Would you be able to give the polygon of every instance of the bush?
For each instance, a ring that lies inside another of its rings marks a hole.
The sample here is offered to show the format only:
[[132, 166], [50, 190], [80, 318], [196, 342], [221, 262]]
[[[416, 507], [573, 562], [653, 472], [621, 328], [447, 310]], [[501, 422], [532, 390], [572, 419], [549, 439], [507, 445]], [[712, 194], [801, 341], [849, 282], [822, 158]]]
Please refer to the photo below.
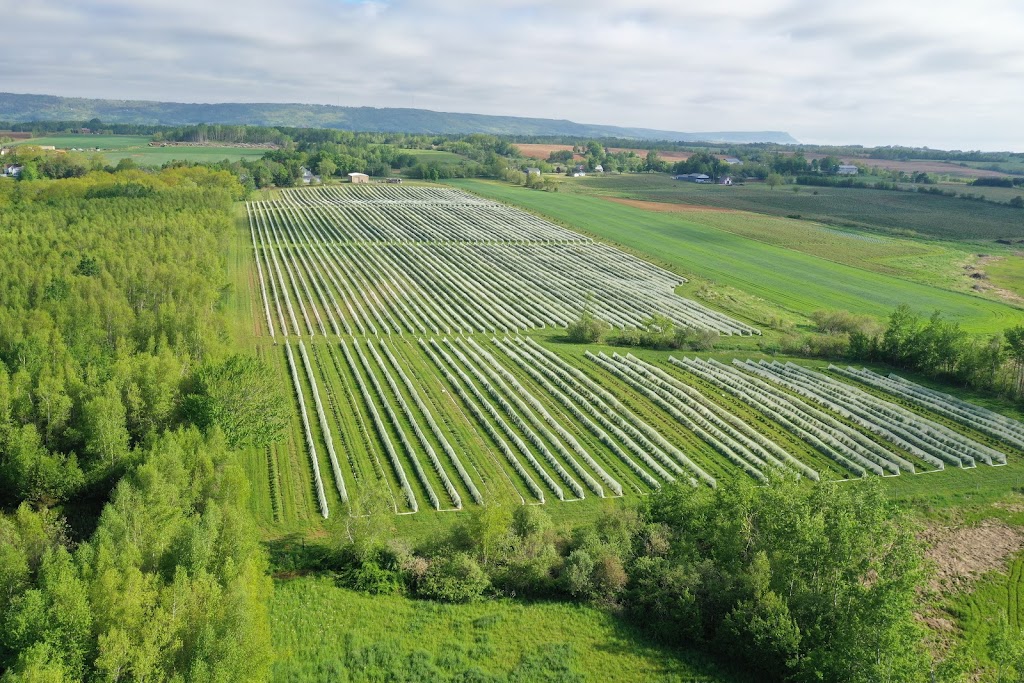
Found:
[[570, 342], [575, 343], [594, 343], [599, 341], [603, 335], [611, 326], [606, 322], [599, 319], [595, 316], [588, 303], [583, 309], [578, 320], [569, 324], [567, 328], [567, 337]]
[[436, 558], [424, 576], [419, 589], [421, 596], [449, 602], [469, 602], [477, 599], [490, 584], [488, 576], [470, 555], [463, 553], [456, 553]]

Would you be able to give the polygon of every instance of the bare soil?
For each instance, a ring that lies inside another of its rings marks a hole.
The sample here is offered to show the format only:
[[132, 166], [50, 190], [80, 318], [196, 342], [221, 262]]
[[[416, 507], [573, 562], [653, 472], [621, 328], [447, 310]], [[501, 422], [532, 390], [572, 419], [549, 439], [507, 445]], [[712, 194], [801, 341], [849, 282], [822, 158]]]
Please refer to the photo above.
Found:
[[1024, 530], [993, 520], [987, 520], [976, 526], [952, 528], [948, 527], [930, 527], [921, 533], [921, 537], [929, 546], [925, 556], [935, 564], [936, 572], [929, 587], [940, 592], [951, 592], [964, 589], [985, 573], [1005, 568], [1007, 559], [1024, 548]]

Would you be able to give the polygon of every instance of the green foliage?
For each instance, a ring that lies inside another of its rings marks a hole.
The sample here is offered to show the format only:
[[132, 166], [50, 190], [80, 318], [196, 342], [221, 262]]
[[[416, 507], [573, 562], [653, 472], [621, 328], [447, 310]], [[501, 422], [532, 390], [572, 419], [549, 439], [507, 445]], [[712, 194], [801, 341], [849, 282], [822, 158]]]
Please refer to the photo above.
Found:
[[175, 168], [152, 174], [130, 171], [18, 186], [0, 185], [0, 209], [5, 217], [0, 232], [0, 248], [7, 262], [0, 272], [0, 478], [6, 502], [29, 500], [49, 504], [64, 500], [87, 483], [101, 491], [122, 473], [134, 445], [172, 425], [180, 402], [182, 370], [218, 354], [224, 324], [218, 305], [226, 276], [223, 258], [233, 224], [231, 201], [242, 190], [229, 174], [202, 168]]
[[143, 464], [120, 482], [92, 537], [71, 555], [61, 527], [49, 513], [34, 513], [23, 506], [12, 518], [0, 517], [0, 668], [6, 667], [29, 680], [61, 675], [73, 680], [100, 678], [167, 679], [177, 674], [190, 680], [262, 680], [270, 664], [269, 630], [265, 602], [271, 591], [264, 552], [245, 507], [246, 480], [218, 439], [203, 440], [195, 431], [162, 436], [145, 456]]
[[434, 559], [424, 577], [419, 590], [423, 596], [448, 602], [468, 602], [478, 599], [490, 583], [488, 576], [470, 555], [463, 553], [444, 554]]
[[570, 342], [581, 344], [598, 342], [606, 331], [611, 329], [610, 325], [606, 322], [597, 318], [594, 314], [589, 300], [582, 310], [579, 318], [568, 325], [566, 333], [567, 338]]
[[223, 432], [232, 448], [254, 447], [262, 448], [277, 440], [287, 424], [291, 413], [284, 389], [275, 374], [271, 372], [264, 362], [256, 357], [234, 354], [219, 364], [206, 366], [197, 374], [195, 392], [186, 397], [186, 413], [197, 425], [208, 429], [216, 424]]
[[713, 330], [697, 329], [684, 326], [677, 326], [668, 316], [656, 314], [640, 323], [639, 327], [626, 329], [618, 333], [610, 340], [615, 344], [656, 349], [672, 349], [711, 350], [719, 338], [719, 334]]
[[761, 680], [925, 681], [929, 660], [921, 645], [921, 628], [913, 618], [916, 591], [924, 576], [922, 552], [907, 520], [887, 502], [877, 481], [840, 485], [826, 482], [810, 488], [782, 478], [763, 488], [744, 483], [712, 490], [673, 485], [652, 497], [643, 517], [649, 523], [663, 524], [670, 532], [670, 545], [664, 556], [642, 551], [632, 565], [629, 588], [623, 599], [631, 613], [672, 643], [698, 638], [757, 671]]

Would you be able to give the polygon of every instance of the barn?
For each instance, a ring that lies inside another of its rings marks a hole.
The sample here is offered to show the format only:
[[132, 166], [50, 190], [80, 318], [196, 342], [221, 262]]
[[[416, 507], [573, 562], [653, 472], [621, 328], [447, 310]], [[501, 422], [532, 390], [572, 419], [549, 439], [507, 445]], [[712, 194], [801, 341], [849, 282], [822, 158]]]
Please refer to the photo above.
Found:
[[369, 183], [369, 175], [362, 173], [355, 172], [347, 174], [351, 183], [356, 184], [364, 184]]

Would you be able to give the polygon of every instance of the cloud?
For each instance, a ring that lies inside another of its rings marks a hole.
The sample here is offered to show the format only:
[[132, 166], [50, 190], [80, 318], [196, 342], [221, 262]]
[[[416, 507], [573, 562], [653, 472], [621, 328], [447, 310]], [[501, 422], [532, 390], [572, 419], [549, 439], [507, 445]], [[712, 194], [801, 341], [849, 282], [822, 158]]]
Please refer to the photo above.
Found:
[[519, 115], [676, 130], [786, 130], [805, 141], [928, 145], [934, 147], [1024, 149], [1024, 136], [1013, 115], [1024, 107], [1024, 91], [1018, 79], [1024, 71], [1024, 46], [1019, 39], [1024, 10], [1015, 0], [988, 0], [983, 8], [943, 0], [924, 5], [878, 0], [831, 4], [813, 0], [735, 0], [729, 3], [681, 3], [674, 0], [560, 0], [491, 0], [485, 3], [462, 0], [294, 0], [286, 5], [265, 0], [176, 0], [35, 0], [21, 3], [4, 2], [6, 65], [0, 72], [0, 90], [91, 97], [216, 102], [297, 102], [378, 106], [412, 106], [451, 111]]

